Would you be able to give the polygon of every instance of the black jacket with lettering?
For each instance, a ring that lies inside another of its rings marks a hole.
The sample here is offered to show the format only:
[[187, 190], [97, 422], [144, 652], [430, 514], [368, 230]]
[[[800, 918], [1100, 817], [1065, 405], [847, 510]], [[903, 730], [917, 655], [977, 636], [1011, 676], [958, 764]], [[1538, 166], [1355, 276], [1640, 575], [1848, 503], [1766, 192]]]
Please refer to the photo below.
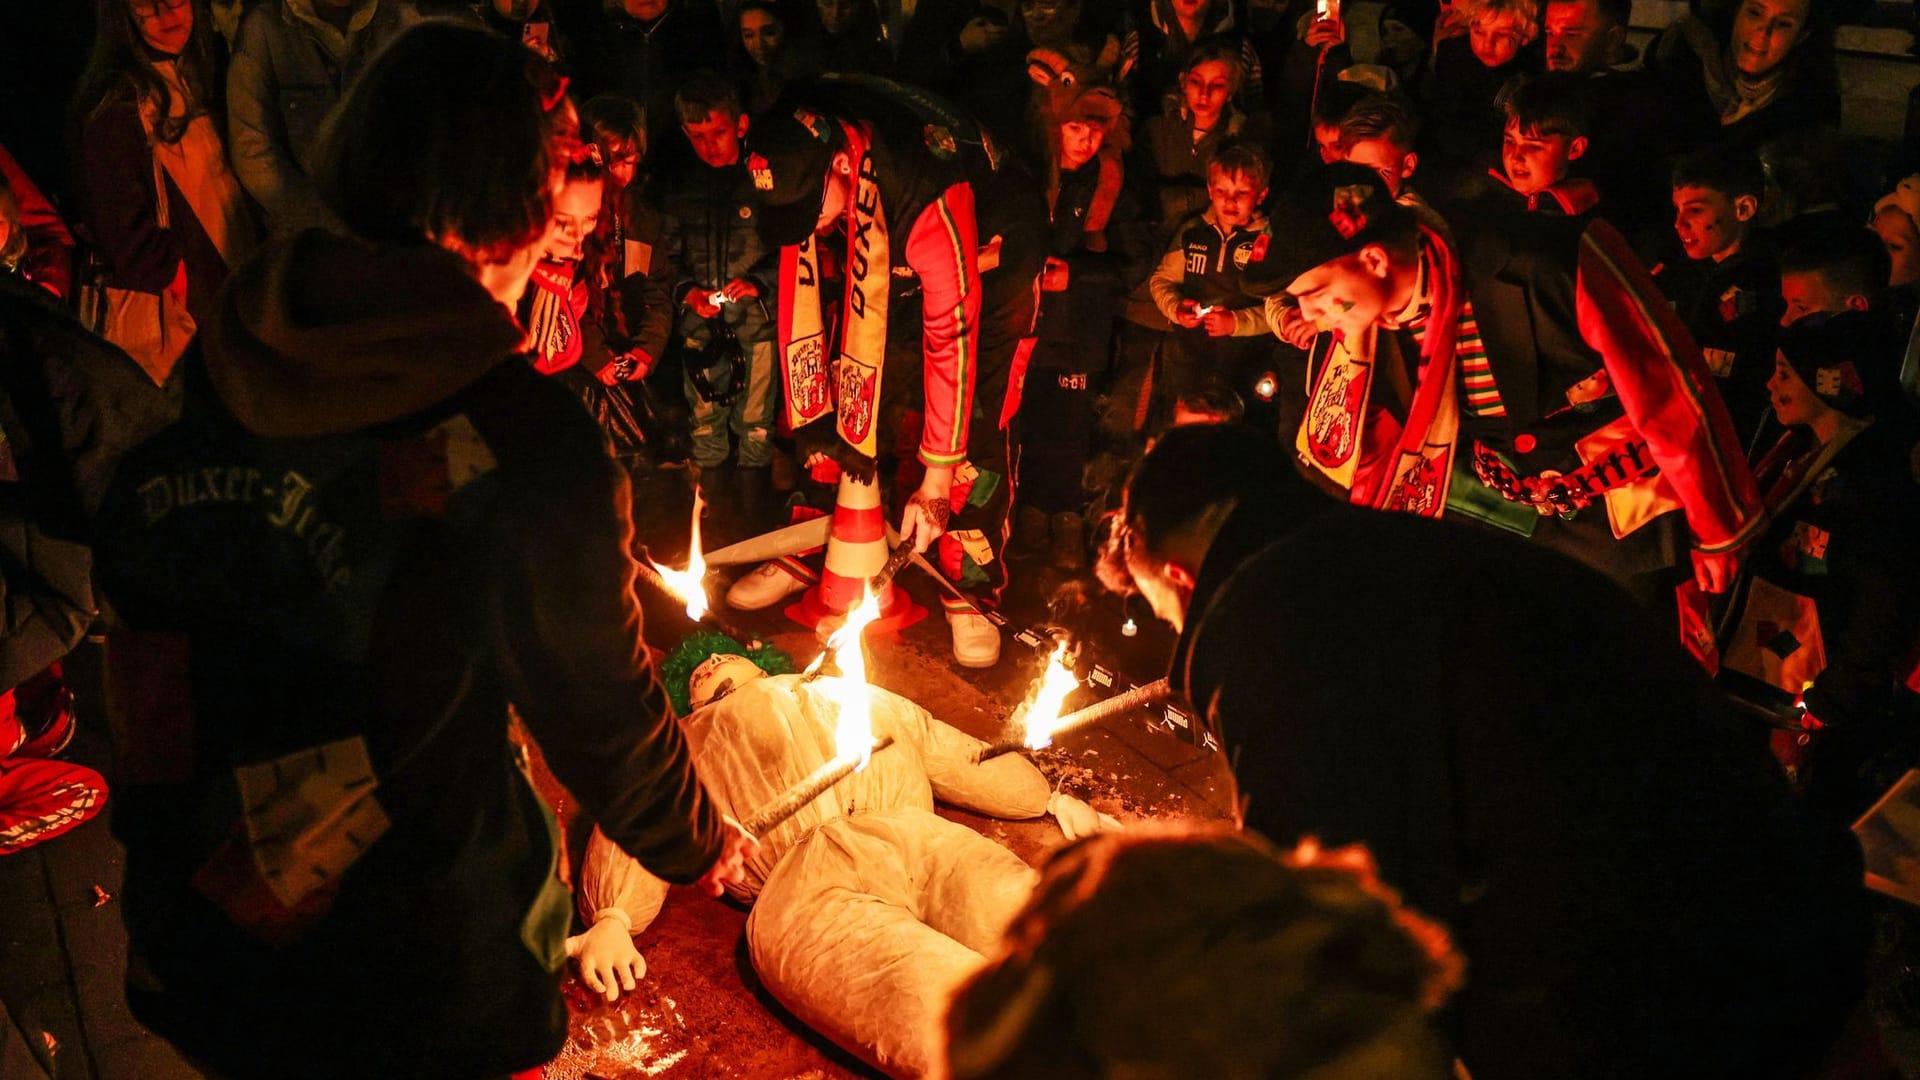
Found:
[[[717, 819], [648, 663], [635, 596], [627, 487], [598, 430], [570, 391], [515, 356], [522, 332], [454, 257], [434, 247], [378, 250], [315, 230], [269, 252], [236, 275], [187, 363], [182, 418], [126, 456], [103, 505], [99, 559], [102, 582], [126, 623], [113, 642], [119, 835], [127, 849], [124, 915], [130, 936], [129, 1002], [142, 1021], [223, 1073], [290, 1076], [467, 1076], [505, 1073], [549, 1060], [567, 1032], [558, 986], [569, 905], [555, 874], [555, 829], [507, 739], [510, 706], [605, 833], [661, 877], [686, 883], [710, 867], [722, 843]], [[364, 752], [379, 812], [333, 799], [305, 771], [352, 778]], [[341, 844], [359, 853], [338, 873], [320, 872]], [[332, 882], [311, 895], [267, 893], [308, 879]], [[275, 780], [242, 802], [243, 776]]]

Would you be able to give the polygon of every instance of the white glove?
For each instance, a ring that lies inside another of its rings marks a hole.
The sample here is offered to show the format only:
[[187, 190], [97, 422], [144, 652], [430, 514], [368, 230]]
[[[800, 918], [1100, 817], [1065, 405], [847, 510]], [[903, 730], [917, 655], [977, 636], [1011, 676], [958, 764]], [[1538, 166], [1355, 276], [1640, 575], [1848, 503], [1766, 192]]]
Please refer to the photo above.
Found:
[[565, 942], [567, 955], [578, 962], [582, 979], [590, 989], [603, 995], [608, 1003], [614, 1002], [622, 991], [632, 991], [647, 972], [645, 960], [634, 945], [630, 930], [631, 924], [625, 913], [615, 908], [607, 908], [598, 913], [592, 927], [582, 934], [569, 937]]
[[1104, 830], [1117, 830], [1121, 828], [1120, 822], [1111, 816], [1097, 811], [1084, 801], [1063, 792], [1055, 792], [1050, 796], [1047, 806], [1048, 812], [1054, 816], [1066, 839], [1071, 841]]

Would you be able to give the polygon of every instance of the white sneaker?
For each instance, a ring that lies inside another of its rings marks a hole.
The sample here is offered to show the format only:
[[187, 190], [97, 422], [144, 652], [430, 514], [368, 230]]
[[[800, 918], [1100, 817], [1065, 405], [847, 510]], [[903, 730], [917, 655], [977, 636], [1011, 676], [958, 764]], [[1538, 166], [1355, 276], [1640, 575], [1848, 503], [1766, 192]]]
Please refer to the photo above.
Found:
[[769, 561], [762, 564], [733, 583], [725, 593], [725, 601], [732, 609], [746, 611], [761, 610], [772, 606], [788, 596], [805, 588], [808, 583], [797, 577], [779, 561]]
[[971, 668], [987, 668], [997, 663], [1001, 650], [1001, 639], [998, 627], [983, 615], [969, 612], [951, 612], [946, 615], [950, 628], [954, 658], [961, 666]]

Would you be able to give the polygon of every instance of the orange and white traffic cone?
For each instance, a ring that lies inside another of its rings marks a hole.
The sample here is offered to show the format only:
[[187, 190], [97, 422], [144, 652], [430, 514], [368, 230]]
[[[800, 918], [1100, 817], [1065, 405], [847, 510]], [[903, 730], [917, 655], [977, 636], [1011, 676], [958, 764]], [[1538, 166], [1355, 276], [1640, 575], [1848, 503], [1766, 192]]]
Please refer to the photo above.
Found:
[[[785, 610], [788, 618], [816, 630], [823, 620], [843, 616], [859, 603], [867, 584], [884, 566], [888, 557], [886, 524], [877, 483], [871, 479], [862, 481], [845, 472], [840, 476], [820, 580]], [[879, 593], [880, 618], [871, 626], [884, 630], [899, 630], [918, 622], [927, 612], [891, 581]]]

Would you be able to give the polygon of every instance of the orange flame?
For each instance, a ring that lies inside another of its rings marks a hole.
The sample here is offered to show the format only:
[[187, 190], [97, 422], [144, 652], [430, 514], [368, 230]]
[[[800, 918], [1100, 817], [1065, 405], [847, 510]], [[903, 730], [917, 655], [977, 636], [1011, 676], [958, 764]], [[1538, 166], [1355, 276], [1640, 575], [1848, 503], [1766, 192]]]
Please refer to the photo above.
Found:
[[1028, 748], [1038, 750], [1050, 745], [1066, 699], [1080, 684], [1067, 660], [1068, 643], [1062, 640], [1050, 656], [1026, 711], [1025, 722], [1025, 743]]
[[835, 740], [836, 760], [857, 762], [856, 769], [864, 768], [875, 744], [871, 718], [871, 706], [862, 638], [864, 628], [880, 616], [878, 598], [868, 589], [863, 589], [863, 601], [848, 613], [845, 624], [829, 638], [828, 649], [833, 652], [840, 675], [834, 683], [831, 694], [836, 706], [837, 718]]
[[674, 595], [684, 601], [686, 614], [690, 619], [698, 621], [707, 613], [709, 606], [703, 583], [706, 567], [702, 546], [700, 519], [704, 500], [697, 486], [694, 493], [688, 567], [685, 571], [673, 570], [649, 559], [650, 565]]

